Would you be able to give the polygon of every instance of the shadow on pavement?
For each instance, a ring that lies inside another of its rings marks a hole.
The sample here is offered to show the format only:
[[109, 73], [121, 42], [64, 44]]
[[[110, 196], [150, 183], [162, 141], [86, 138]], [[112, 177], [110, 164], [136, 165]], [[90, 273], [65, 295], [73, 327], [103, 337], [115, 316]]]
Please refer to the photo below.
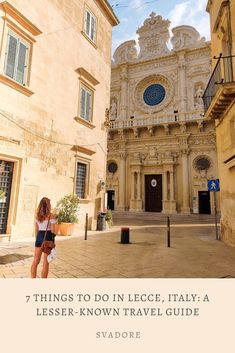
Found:
[[0, 263], [1, 265], [5, 265], [11, 263], [23, 260], [25, 260], [25, 259], [33, 257], [34, 256], [28, 255], [24, 255], [13, 253], [14, 254], [3, 255], [5, 256], [0, 256]]

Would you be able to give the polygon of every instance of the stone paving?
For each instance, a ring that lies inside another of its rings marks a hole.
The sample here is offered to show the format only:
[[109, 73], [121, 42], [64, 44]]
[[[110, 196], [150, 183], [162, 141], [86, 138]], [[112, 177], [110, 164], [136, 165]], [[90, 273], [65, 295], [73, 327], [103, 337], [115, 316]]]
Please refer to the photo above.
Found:
[[[49, 278], [216, 278], [235, 277], [235, 248], [229, 247], [222, 242], [215, 239], [215, 229], [213, 223], [213, 217], [204, 218], [186, 217], [176, 217], [176, 221], [172, 221], [171, 234], [171, 248], [167, 247], [165, 223], [147, 216], [144, 220], [141, 216], [133, 218], [129, 217], [125, 218], [119, 214], [115, 219], [115, 226], [110, 230], [102, 232], [88, 232], [88, 239], [84, 241], [83, 232], [71, 237], [57, 237], [57, 257], [50, 265]], [[28, 278], [34, 250], [33, 240], [29, 242], [20, 242], [0, 243], [0, 278]], [[120, 244], [120, 228], [123, 224], [131, 226], [130, 237], [131, 244]], [[40, 275], [40, 266], [38, 274]]]

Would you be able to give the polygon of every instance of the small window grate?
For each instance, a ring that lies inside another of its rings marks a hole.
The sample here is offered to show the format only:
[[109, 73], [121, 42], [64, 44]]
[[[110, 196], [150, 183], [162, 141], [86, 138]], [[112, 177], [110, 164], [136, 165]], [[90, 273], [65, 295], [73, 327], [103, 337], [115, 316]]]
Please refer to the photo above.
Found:
[[87, 166], [86, 164], [83, 164], [79, 162], [77, 164], [77, 169], [76, 186], [76, 193], [78, 197], [84, 199], [85, 197], [86, 180]]
[[4, 196], [0, 201], [0, 234], [4, 234], [6, 233], [8, 217], [9, 208], [11, 191], [12, 181], [13, 169], [14, 163], [1, 160], [0, 161], [0, 190], [4, 192]]

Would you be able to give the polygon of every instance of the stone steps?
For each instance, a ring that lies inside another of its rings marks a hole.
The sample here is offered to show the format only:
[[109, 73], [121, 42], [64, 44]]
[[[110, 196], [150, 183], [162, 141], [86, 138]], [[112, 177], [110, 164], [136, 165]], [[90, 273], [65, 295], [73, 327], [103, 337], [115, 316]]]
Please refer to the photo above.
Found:
[[[207, 224], [214, 223], [215, 219], [214, 215], [190, 214], [166, 214], [151, 212], [132, 212], [128, 211], [124, 212], [118, 211], [112, 211], [113, 220], [116, 225], [120, 223], [125, 224], [129, 222], [141, 223], [147, 221], [158, 224], [165, 224], [167, 220], [167, 216], [169, 216], [171, 223], [178, 224]], [[219, 223], [219, 216], [217, 216], [217, 220]]]

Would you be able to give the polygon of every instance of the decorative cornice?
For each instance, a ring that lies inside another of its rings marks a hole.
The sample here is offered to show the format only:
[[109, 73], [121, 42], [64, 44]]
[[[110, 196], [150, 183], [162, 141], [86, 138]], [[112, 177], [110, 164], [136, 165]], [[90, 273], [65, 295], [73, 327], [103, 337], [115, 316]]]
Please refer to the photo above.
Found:
[[96, 153], [96, 152], [90, 149], [86, 148], [82, 146], [76, 145], [75, 145], [70, 149], [75, 152], [79, 152], [90, 156]]
[[39, 29], [30, 21], [14, 7], [7, 1], [4, 1], [0, 3], [0, 8], [2, 8], [6, 14], [7, 15], [11, 16], [13, 18], [23, 27], [33, 35], [36, 36], [43, 33], [42, 32], [40, 29]]
[[[156, 57], [152, 59], [140, 60], [136, 60], [133, 62], [124, 63], [128, 66], [127, 67], [131, 69], [135, 67], [144, 67], [149, 65], [152, 63], [158, 63], [160, 62], [169, 63], [169, 67], [172, 63], [173, 66], [175, 64], [173, 60], [177, 60], [178, 58], [179, 51], [172, 52], [168, 53], [170, 54], [159, 56], [161, 57]], [[181, 50], [183, 52], [184, 50], [185, 54], [185, 58], [187, 61], [187, 57], [191, 54], [196, 52], [201, 53], [201, 52], [205, 52], [211, 49], [211, 41], [206, 41], [203, 46], [195, 48], [188, 48]], [[120, 71], [122, 64], [115, 64], [112, 68], [112, 73], [118, 71]]]
[[104, 11], [112, 26], [115, 26], [119, 24], [120, 23], [112, 8], [108, 2], [107, 0], [95, 0], [95, 1]]
[[93, 76], [85, 69], [83, 67], [79, 67], [79, 68], [75, 70], [80, 76], [80, 78], [84, 79], [94, 86], [99, 84], [99, 81]]

